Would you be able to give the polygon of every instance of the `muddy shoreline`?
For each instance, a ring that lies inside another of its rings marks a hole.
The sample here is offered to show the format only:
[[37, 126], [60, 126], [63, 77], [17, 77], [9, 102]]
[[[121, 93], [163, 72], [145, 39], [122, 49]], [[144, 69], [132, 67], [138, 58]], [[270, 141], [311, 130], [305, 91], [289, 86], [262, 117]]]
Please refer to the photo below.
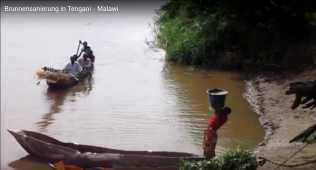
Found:
[[[295, 110], [290, 109], [295, 96], [289, 96], [285, 95], [285, 92], [291, 82], [314, 80], [316, 77], [316, 69], [312, 69], [295, 74], [289, 73], [284, 76], [269, 76], [257, 75], [246, 81], [246, 88], [245, 97], [248, 101], [254, 110], [259, 116], [259, 120], [265, 131], [265, 139], [256, 147], [255, 151], [256, 155], [266, 158], [275, 162], [282, 162], [299, 149], [305, 145], [301, 143], [288, 143], [292, 138], [299, 133], [316, 122], [316, 110], [304, 109], [298, 108]], [[311, 169], [309, 170], [315, 169], [316, 163], [315, 158], [316, 160], [316, 144], [311, 144], [307, 146], [300, 152], [286, 163], [287, 165], [300, 164], [311, 160], [313, 163], [302, 166], [288, 167], [279, 167], [279, 169]], [[270, 162], [268, 162], [263, 166], [258, 169], [261, 170], [267, 170], [276, 168], [277, 166]]]

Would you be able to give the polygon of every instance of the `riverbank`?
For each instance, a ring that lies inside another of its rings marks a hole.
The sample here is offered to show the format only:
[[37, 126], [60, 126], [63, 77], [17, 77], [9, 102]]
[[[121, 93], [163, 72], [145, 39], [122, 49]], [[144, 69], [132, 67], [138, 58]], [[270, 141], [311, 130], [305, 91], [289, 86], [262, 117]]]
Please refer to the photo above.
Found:
[[[291, 105], [294, 100], [295, 96], [286, 96], [285, 92], [290, 82], [301, 81], [314, 80], [316, 76], [316, 69], [312, 69], [298, 74], [292, 74], [284, 76], [279, 76], [271, 78], [271, 76], [257, 76], [250, 80], [246, 81], [247, 86], [246, 97], [260, 117], [260, 121], [266, 132], [265, 140], [257, 147], [256, 152], [257, 156], [261, 156], [270, 160], [280, 163], [284, 161], [305, 144], [298, 143], [288, 143], [292, 138], [305, 129], [315, 123], [316, 119], [316, 111], [314, 110], [297, 108], [296, 110], [291, 110]], [[297, 164], [316, 159], [316, 144], [311, 144], [307, 146], [293, 158], [286, 163], [292, 165]], [[296, 170], [305, 169], [315, 169], [316, 162], [304, 166], [300, 166], [288, 168], [281, 168], [286, 169]], [[269, 170], [277, 167], [268, 161], [264, 166], [260, 167], [259, 170]]]

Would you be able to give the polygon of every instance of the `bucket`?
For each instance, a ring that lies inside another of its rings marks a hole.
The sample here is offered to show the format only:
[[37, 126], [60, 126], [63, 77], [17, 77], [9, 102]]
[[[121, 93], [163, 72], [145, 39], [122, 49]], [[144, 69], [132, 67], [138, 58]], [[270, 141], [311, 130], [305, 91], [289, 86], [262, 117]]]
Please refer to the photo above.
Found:
[[224, 107], [225, 105], [225, 100], [226, 96], [228, 93], [229, 92], [223, 89], [219, 89], [215, 88], [216, 89], [208, 89], [207, 91], [209, 102], [209, 104], [215, 111], [220, 109]]

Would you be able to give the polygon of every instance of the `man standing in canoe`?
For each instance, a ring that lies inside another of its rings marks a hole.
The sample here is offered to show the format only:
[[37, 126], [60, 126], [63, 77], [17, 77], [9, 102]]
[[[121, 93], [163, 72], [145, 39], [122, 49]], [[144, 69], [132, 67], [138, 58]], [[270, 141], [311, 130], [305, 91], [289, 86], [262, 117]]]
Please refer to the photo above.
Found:
[[215, 155], [215, 150], [217, 142], [217, 130], [224, 124], [225, 124], [228, 118], [228, 116], [231, 112], [231, 108], [227, 107], [223, 107], [214, 112], [210, 117], [208, 121], [208, 126], [204, 133], [203, 147], [204, 153], [205, 158], [210, 159], [214, 157]]
[[95, 55], [94, 57], [93, 52], [90, 47], [89, 45], [88, 47], [88, 43], [85, 41], [81, 44], [83, 44], [83, 48], [82, 48], [80, 53], [79, 56], [80, 57], [83, 52], [85, 56], [86, 54], [87, 56], [91, 61], [93, 64], [95, 60]]
[[75, 55], [73, 56], [71, 56], [70, 59], [70, 63], [68, 63], [65, 67], [63, 71], [69, 74], [76, 79], [76, 77], [78, 74], [78, 73], [82, 71], [82, 67], [76, 62], [77, 56]]

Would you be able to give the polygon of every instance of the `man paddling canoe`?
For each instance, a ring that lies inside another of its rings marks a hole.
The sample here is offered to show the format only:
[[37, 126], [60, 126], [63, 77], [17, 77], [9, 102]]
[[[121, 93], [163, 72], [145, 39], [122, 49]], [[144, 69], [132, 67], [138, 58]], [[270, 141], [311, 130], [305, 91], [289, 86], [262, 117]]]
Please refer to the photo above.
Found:
[[93, 64], [95, 60], [95, 57], [91, 48], [85, 40], [82, 44], [83, 44], [83, 46], [79, 55], [78, 56], [79, 58], [82, 54], [82, 53], [88, 57], [91, 61]]

